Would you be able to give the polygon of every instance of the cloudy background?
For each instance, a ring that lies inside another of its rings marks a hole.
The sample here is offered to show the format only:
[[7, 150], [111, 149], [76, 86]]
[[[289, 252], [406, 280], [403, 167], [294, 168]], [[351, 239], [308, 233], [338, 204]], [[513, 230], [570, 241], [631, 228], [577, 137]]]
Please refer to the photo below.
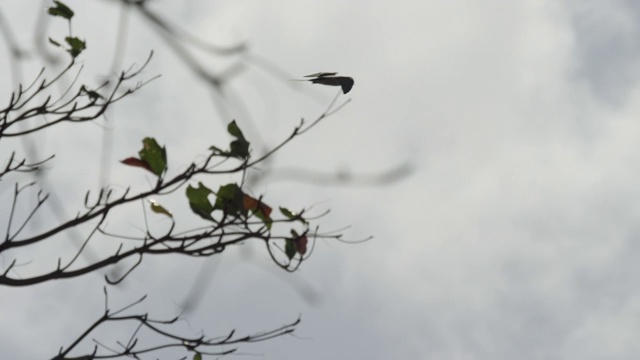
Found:
[[[335, 94], [335, 89], [287, 82], [287, 78], [327, 70], [355, 77], [355, 89], [338, 100], [353, 99], [346, 107], [282, 150], [269, 166], [322, 173], [377, 174], [409, 164], [411, 174], [384, 187], [358, 182], [348, 185], [316, 186], [293, 176], [263, 176], [253, 191], [272, 203], [296, 209], [313, 204], [316, 212], [332, 211], [318, 222], [326, 231], [349, 226], [344, 239], [375, 238], [361, 245], [318, 240], [312, 257], [294, 274], [286, 274], [270, 262], [262, 246], [247, 244], [216, 257], [197, 261], [177, 257], [149, 258], [122, 286], [108, 289], [114, 308], [149, 293], [149, 299], [140, 309], [156, 316], [173, 317], [195, 281], [205, 291], [199, 306], [179, 326], [193, 333], [223, 334], [235, 327], [241, 334], [270, 329], [302, 317], [295, 335], [241, 348], [242, 353], [273, 359], [420, 359], [636, 359], [640, 350], [639, 226], [640, 98], [640, 6], [632, 1], [276, 1], [150, 1], [150, 7], [187, 31], [215, 44], [249, 43], [249, 56], [225, 58], [194, 54], [214, 72], [239, 60], [249, 66], [228, 84], [222, 97], [197, 78], [138, 14], [130, 13], [125, 48], [118, 67], [142, 63], [152, 48], [156, 55], [143, 77], [163, 76], [112, 110], [99, 124], [67, 125], [52, 128], [37, 136], [40, 154], [57, 153], [42, 188], [57, 194], [68, 218], [81, 208], [85, 189], [97, 189], [102, 183], [146, 189], [150, 180], [144, 173], [118, 164], [118, 160], [136, 153], [144, 136], [153, 136], [167, 146], [172, 169], [181, 169], [212, 145], [228, 142], [223, 125], [234, 117], [255, 144], [276, 145], [303, 117], [309, 121], [321, 114]], [[52, 282], [28, 289], [0, 288], [0, 348], [7, 359], [49, 358], [102, 314], [103, 300], [101, 276], [89, 275], [78, 279]], [[113, 1], [67, 1], [76, 12], [73, 33], [87, 39], [89, 49], [81, 57], [87, 82], [111, 75], [121, 8]], [[44, 3], [1, 0], [2, 14], [24, 46], [33, 49], [34, 28]], [[62, 254], [73, 246], [66, 238], [54, 245], [21, 256], [23, 275], [56, 266], [51, 251]], [[145, 226], [139, 206], [109, 220], [110, 229], [134, 233]], [[199, 224], [188, 211], [180, 195], [164, 201], [178, 211], [177, 220]], [[12, 89], [6, 46], [0, 59], [4, 100]], [[35, 56], [23, 67], [23, 81], [31, 79], [42, 63]], [[47, 31], [54, 39], [65, 36], [66, 24], [54, 18]], [[16, 177], [0, 183], [2, 203], [8, 204]], [[55, 223], [56, 216], [48, 208], [37, 226]], [[159, 216], [149, 220], [161, 232], [169, 224]], [[101, 147], [106, 138], [114, 144], [105, 161]], [[129, 333], [117, 330], [103, 337], [126, 340]], [[2, 141], [2, 153], [22, 144]], [[203, 179], [212, 189], [225, 179]], [[204, 266], [206, 277], [196, 277]], [[102, 242], [95, 251], [107, 251]], [[0, 257], [2, 267], [11, 261]]]

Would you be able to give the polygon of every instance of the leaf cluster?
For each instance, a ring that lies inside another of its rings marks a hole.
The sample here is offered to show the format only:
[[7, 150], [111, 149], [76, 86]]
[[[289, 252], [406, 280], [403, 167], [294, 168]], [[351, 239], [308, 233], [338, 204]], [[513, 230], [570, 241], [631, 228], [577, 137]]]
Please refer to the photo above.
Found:
[[82, 53], [87, 48], [86, 41], [72, 35], [71, 26], [72, 19], [75, 14], [68, 6], [60, 1], [54, 0], [55, 6], [47, 9], [48, 14], [66, 19], [69, 25], [69, 35], [63, 39], [67, 46], [66, 48], [59, 42], [49, 37], [49, 41], [53, 46], [64, 48], [71, 56], [73, 60]]

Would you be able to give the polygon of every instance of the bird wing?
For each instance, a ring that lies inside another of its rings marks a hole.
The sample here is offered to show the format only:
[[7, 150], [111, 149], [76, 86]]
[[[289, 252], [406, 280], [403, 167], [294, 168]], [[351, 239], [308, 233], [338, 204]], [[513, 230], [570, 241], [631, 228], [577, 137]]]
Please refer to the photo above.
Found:
[[317, 78], [322, 77], [333, 76], [337, 75], [337, 72], [320, 72], [314, 74], [303, 76], [306, 77], [310, 77]]

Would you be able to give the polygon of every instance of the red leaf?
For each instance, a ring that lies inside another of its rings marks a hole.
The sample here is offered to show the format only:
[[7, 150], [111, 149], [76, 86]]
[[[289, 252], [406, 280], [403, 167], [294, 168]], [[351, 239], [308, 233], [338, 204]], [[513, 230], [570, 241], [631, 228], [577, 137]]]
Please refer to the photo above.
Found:
[[248, 195], [244, 194], [243, 199], [243, 204], [244, 210], [260, 210], [264, 214], [267, 219], [270, 219], [270, 215], [272, 211], [272, 208], [258, 200]]
[[295, 244], [297, 251], [300, 255], [304, 255], [306, 253], [308, 240], [305, 234], [295, 240]]
[[137, 167], [141, 167], [155, 174], [148, 163], [146, 161], [136, 158], [130, 157], [123, 160], [121, 160], [121, 163], [131, 166]]
[[244, 194], [243, 199], [243, 206], [244, 210], [251, 210], [257, 207], [259, 202], [254, 198], [248, 195]]

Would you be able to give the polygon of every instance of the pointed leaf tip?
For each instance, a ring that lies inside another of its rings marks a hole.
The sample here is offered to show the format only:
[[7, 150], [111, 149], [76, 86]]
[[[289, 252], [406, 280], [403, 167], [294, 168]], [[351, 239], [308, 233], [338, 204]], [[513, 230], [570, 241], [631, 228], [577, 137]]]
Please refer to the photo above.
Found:
[[288, 219], [292, 221], [296, 221], [297, 220], [305, 224], [307, 223], [307, 220], [302, 217], [302, 212], [301, 212], [297, 214], [284, 207], [279, 207], [280, 212]]
[[48, 38], [48, 41], [52, 44], [57, 47], [61, 47], [61, 44], [58, 42], [52, 39], [53, 38]]
[[235, 120], [229, 123], [227, 130], [236, 139], [230, 143], [230, 155], [236, 157], [244, 159], [249, 156], [249, 147], [250, 143], [246, 140], [242, 132], [235, 121]]
[[131, 166], [140, 167], [145, 169], [153, 173], [153, 171], [150, 166], [147, 162], [134, 157], [130, 157], [120, 161], [122, 162], [120, 163]]
[[295, 217], [295, 215], [288, 209], [283, 207], [279, 207], [280, 212], [287, 218], [290, 219], [294, 219]]

